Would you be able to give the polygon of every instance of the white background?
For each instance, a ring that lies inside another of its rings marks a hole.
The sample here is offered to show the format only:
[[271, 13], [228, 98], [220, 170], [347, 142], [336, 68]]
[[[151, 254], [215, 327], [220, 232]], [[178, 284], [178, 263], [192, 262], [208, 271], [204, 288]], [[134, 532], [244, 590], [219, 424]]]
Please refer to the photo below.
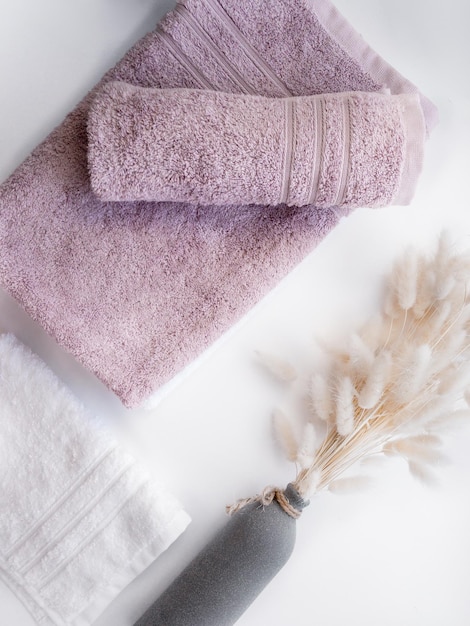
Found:
[[[11, 331], [40, 354], [94, 411], [105, 416], [116, 435], [184, 504], [194, 521], [180, 539], [110, 605], [97, 622], [97, 626], [129, 626], [225, 520], [224, 505], [258, 492], [267, 484], [283, 485], [293, 477], [293, 468], [283, 459], [273, 441], [270, 426], [271, 408], [283, 404], [284, 392], [258, 366], [252, 354], [256, 348], [272, 351], [296, 361], [308, 355], [314, 334], [336, 337], [363, 321], [378, 306], [381, 280], [393, 260], [408, 243], [429, 247], [443, 226], [451, 229], [459, 243], [470, 248], [469, 159], [470, 132], [469, 9], [465, 0], [337, 0], [337, 6], [374, 48], [439, 106], [441, 120], [427, 145], [424, 171], [412, 207], [393, 207], [378, 211], [358, 210], [331, 233], [310, 257], [254, 312], [250, 319], [150, 412], [128, 411], [99, 383], [65, 354], [4, 294], [0, 299], [0, 328]], [[240, 626], [315, 626], [468, 626], [470, 619], [470, 426], [449, 440], [446, 452], [453, 462], [440, 470], [440, 486], [427, 489], [411, 478], [400, 463], [390, 462], [377, 476], [374, 489], [349, 496], [319, 495], [298, 522], [297, 548], [288, 564], [239, 621]], [[174, 4], [169, 0], [0, 0], [0, 180], [4, 180], [125, 51]], [[32, 618], [7, 589], [0, 587], [0, 626], [32, 626]]]

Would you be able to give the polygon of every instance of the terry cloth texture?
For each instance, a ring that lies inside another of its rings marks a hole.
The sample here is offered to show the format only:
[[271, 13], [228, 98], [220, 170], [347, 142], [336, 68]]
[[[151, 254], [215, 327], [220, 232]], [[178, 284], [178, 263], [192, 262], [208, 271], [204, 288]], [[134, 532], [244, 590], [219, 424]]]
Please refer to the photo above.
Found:
[[[203, 206], [196, 203], [102, 202], [91, 190], [87, 159], [87, 118], [95, 90], [82, 101], [0, 188], [0, 280], [5, 289], [67, 350], [92, 371], [129, 406], [138, 405], [192, 361], [225, 332], [299, 263], [347, 212], [333, 208], [249, 205]], [[158, 27], [135, 45], [101, 82], [119, 81], [150, 88], [194, 88], [277, 97], [353, 91], [379, 92], [389, 88], [391, 94], [418, 93], [416, 88], [377, 56], [327, 0], [188, 0], [166, 16]], [[435, 108], [420, 94], [428, 132], [435, 122]]]
[[88, 122], [88, 157], [92, 190], [104, 201], [176, 201], [226, 205], [253, 204], [356, 208], [360, 206], [375, 208], [395, 203], [402, 204], [411, 199], [421, 168], [425, 135], [424, 120], [418, 96], [414, 94], [392, 96], [362, 92], [279, 98], [222, 93], [206, 90], [171, 89], [163, 90], [136, 87], [125, 83], [111, 82], [104, 86], [91, 106]]
[[39, 358], [34, 355], [11, 335], [2, 335], [0, 342], [0, 576], [30, 611], [37, 623], [46, 626], [84, 626], [91, 623], [113, 598], [175, 540], [188, 524], [189, 518], [174, 498], [151, 482], [132, 458], [117, 445]]

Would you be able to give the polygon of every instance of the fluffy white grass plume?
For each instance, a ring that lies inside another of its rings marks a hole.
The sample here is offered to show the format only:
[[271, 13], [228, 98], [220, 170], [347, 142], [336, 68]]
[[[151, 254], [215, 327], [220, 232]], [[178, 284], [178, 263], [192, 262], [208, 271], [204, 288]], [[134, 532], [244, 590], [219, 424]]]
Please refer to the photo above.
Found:
[[[427, 483], [435, 481], [432, 466], [446, 461], [441, 452], [442, 433], [459, 422], [470, 420], [470, 411], [466, 407], [470, 402], [470, 295], [468, 290], [470, 278], [470, 256], [456, 252], [448, 235], [443, 234], [433, 254], [428, 256], [410, 249], [396, 262], [386, 283], [383, 311], [347, 340], [344, 351], [325, 348], [328, 365], [322, 370], [299, 374], [297, 384], [306, 385], [299, 393], [307, 395], [309, 416], [298, 416], [296, 422], [277, 411], [274, 418], [276, 435], [287, 457], [297, 464], [297, 475], [293, 484], [304, 497], [325, 489], [340, 493], [367, 485], [367, 477], [361, 475], [344, 477], [343, 473], [355, 465], [368, 466], [365, 461], [387, 456], [400, 457], [406, 462], [412, 475]], [[282, 379], [293, 379], [287, 374], [296, 371], [292, 366], [281, 366], [282, 361], [264, 359], [269, 368]]]
[[297, 373], [294, 367], [288, 362], [275, 356], [265, 352], [257, 351], [256, 354], [259, 360], [275, 377], [284, 382], [291, 382], [297, 378]]
[[299, 439], [289, 418], [280, 410], [276, 409], [273, 414], [273, 425], [275, 436], [282, 446], [285, 456], [291, 461], [298, 461], [300, 449]]
[[310, 407], [314, 415], [324, 422], [328, 421], [333, 412], [333, 400], [327, 380], [319, 373], [315, 372], [310, 379], [309, 397]]

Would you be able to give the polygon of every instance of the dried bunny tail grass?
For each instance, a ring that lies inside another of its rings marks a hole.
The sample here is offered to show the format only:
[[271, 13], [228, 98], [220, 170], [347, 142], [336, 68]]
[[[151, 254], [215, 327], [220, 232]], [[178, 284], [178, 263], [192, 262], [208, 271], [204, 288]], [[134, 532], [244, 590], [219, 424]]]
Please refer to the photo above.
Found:
[[438, 449], [434, 446], [426, 443], [422, 443], [416, 439], [411, 437], [409, 438], [403, 438], [391, 441], [386, 444], [383, 449], [385, 454], [394, 456], [398, 455], [403, 457], [410, 461], [431, 464], [443, 463], [446, 459]]
[[371, 409], [378, 403], [382, 395], [389, 380], [391, 370], [392, 360], [390, 352], [386, 350], [382, 350], [377, 356], [371, 365], [369, 372], [364, 385], [361, 390], [358, 397], [358, 406], [364, 409]]
[[446, 299], [452, 292], [456, 288], [457, 284], [456, 278], [452, 275], [449, 275], [441, 280], [438, 279], [436, 283], [436, 298], [440, 301]]
[[298, 451], [296, 460], [302, 469], [308, 468], [313, 463], [318, 443], [317, 434], [314, 426], [311, 422], [307, 422], [304, 427], [301, 438], [301, 443]]
[[376, 312], [362, 328], [359, 335], [364, 344], [373, 352], [383, 347], [389, 337], [390, 323], [381, 313]]
[[460, 410], [458, 403], [470, 405], [470, 319], [470, 256], [455, 255], [449, 235], [443, 235], [433, 256], [418, 255], [408, 250], [400, 261], [395, 264], [387, 286], [384, 311], [374, 317], [349, 339], [346, 350], [325, 349], [328, 365], [326, 374], [314, 373], [310, 375], [308, 390], [312, 421], [321, 420], [326, 423], [326, 433], [319, 442], [314, 426], [299, 427], [301, 437], [284, 415], [277, 418], [277, 434], [287, 456], [299, 465], [294, 485], [306, 497], [327, 488], [336, 493], [345, 492], [365, 483], [364, 477], [341, 478], [342, 474], [358, 462], [379, 456], [399, 456], [405, 459], [413, 476], [428, 484], [435, 484], [435, 478], [428, 466], [442, 463], [445, 459], [441, 452], [441, 434], [463, 421], [470, 422], [470, 408]]
[[408, 248], [400, 259], [395, 262], [389, 280], [390, 287], [389, 292], [395, 306], [404, 311], [409, 310], [415, 304], [417, 293], [418, 265], [418, 257], [414, 249]]
[[421, 463], [414, 461], [409, 460], [408, 463], [408, 467], [411, 475], [415, 478], [421, 482], [429, 486], [436, 486], [437, 480], [435, 474], [425, 465]]
[[390, 291], [387, 293], [384, 305], [384, 312], [388, 318], [394, 319], [402, 316], [403, 310], [400, 306], [398, 302], [396, 294]]
[[359, 462], [360, 466], [367, 469], [372, 468], [379, 468], [384, 465], [386, 460], [384, 454], [377, 453], [372, 455], [361, 458]]
[[259, 351], [254, 351], [258, 359], [267, 370], [279, 380], [285, 382], [291, 382], [297, 378], [297, 370], [288, 362], [265, 352]]
[[449, 272], [453, 275], [457, 282], [465, 284], [469, 282], [470, 278], [470, 252], [467, 250], [456, 255], [450, 260], [449, 265]]
[[293, 483], [294, 488], [303, 496], [316, 493], [321, 490], [321, 470], [315, 469], [313, 471], [311, 467], [307, 469], [303, 468]]
[[437, 390], [439, 394], [444, 395], [453, 393], [458, 390], [466, 387], [470, 382], [470, 361], [458, 364], [451, 364], [444, 372]]
[[456, 246], [452, 236], [448, 231], [444, 231], [441, 235], [439, 242], [435, 260], [436, 284], [435, 290], [436, 298], [441, 299], [448, 298], [455, 289], [458, 291], [468, 283], [470, 275], [470, 255], [468, 251], [463, 253], [456, 250]]
[[[449, 270], [450, 262], [455, 256], [455, 243], [451, 234], [448, 230], [443, 230], [440, 235], [435, 256], [434, 266], [436, 277], [436, 295], [446, 292], [441, 287], [448, 282], [449, 278], [452, 274]], [[443, 296], [446, 297], [447, 294]]]
[[436, 252], [433, 259], [420, 258], [418, 269], [418, 277], [417, 282], [419, 286], [415, 303], [412, 308], [412, 312], [417, 319], [425, 315], [429, 308], [438, 304], [444, 300], [453, 300], [453, 305], [458, 300], [461, 304], [470, 275], [470, 256], [468, 252], [463, 254], [454, 252], [454, 245], [451, 235], [447, 232], [443, 232], [439, 240]]
[[405, 354], [398, 356], [400, 362], [399, 371], [392, 387], [392, 396], [396, 403], [400, 405], [406, 404], [423, 389], [427, 380], [431, 363], [432, 351], [431, 347], [427, 343], [417, 347], [411, 346], [405, 346]]
[[452, 304], [454, 320], [461, 324], [463, 326], [468, 319], [468, 285], [463, 281], [456, 281], [448, 297], [444, 301], [448, 301]]
[[372, 483], [371, 477], [359, 475], [346, 478], [337, 479], [331, 482], [328, 486], [328, 490], [333, 493], [338, 494], [347, 494], [363, 490], [369, 487]]
[[427, 432], [434, 433], [435, 431], [444, 432], [455, 429], [465, 423], [470, 423], [470, 409], [460, 409], [452, 411], [448, 411], [437, 416], [427, 422], [426, 426]]
[[336, 385], [336, 426], [338, 433], [342, 436], [346, 436], [353, 432], [354, 426], [354, 422], [355, 410], [353, 401], [355, 394], [355, 389], [351, 380], [347, 375], [339, 378]]
[[290, 419], [279, 409], [275, 409], [272, 416], [272, 423], [276, 440], [278, 441], [287, 459], [293, 462], [296, 462], [299, 454], [299, 443], [296, 431]]
[[374, 361], [374, 351], [367, 345], [359, 334], [355, 333], [350, 336], [348, 354], [350, 365], [354, 371], [355, 375], [359, 378], [364, 378], [367, 374]]
[[412, 442], [418, 445], [425, 446], [440, 447], [443, 445], [443, 441], [441, 437], [437, 435], [429, 433], [421, 433], [416, 435], [411, 435], [405, 438], [410, 442]]
[[328, 421], [334, 412], [334, 406], [330, 386], [325, 377], [318, 373], [314, 373], [310, 378], [309, 385], [309, 393], [310, 407], [313, 413], [313, 416], [318, 418], [323, 421]]
[[426, 324], [417, 324], [414, 329], [416, 334], [422, 342], [436, 343], [442, 334], [454, 320], [452, 319], [452, 315], [454, 312], [454, 304], [448, 301], [440, 301], [428, 308], [428, 316]]
[[414, 317], [418, 319], [422, 318], [435, 301], [435, 297], [436, 277], [434, 271], [429, 266], [424, 257], [420, 255], [419, 259], [417, 273], [418, 271], [417, 280], [418, 288], [414, 305], [411, 310]]
[[[441, 396], [430, 393], [424, 398], [421, 406], [417, 408], [411, 420], [402, 424], [401, 433], [405, 436], [413, 436], [418, 432], [423, 435], [428, 434], [435, 434], [435, 431], [440, 429], [445, 432], [444, 424], [448, 419], [451, 428], [458, 424], [458, 420], [453, 420], [448, 417], [454, 410], [448, 406], [450, 401], [454, 405], [453, 399], [449, 400], [449, 396]], [[470, 418], [470, 409], [468, 415]]]
[[468, 339], [468, 334], [465, 329], [455, 328], [454, 327], [453, 332], [448, 332], [438, 339], [435, 343], [435, 351], [436, 355], [439, 360], [438, 362], [441, 368], [450, 363], [463, 352], [468, 351], [469, 350]]

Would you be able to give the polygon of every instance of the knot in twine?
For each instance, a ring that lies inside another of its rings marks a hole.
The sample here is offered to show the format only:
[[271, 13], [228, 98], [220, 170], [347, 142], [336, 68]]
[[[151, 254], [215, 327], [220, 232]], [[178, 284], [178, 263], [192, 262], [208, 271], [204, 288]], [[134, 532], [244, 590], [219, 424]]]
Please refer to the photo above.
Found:
[[238, 500], [236, 503], [226, 506], [226, 511], [228, 515], [233, 515], [249, 504], [256, 502], [258, 502], [263, 506], [268, 506], [275, 500], [288, 515], [294, 519], [298, 519], [301, 515], [302, 511], [296, 508], [290, 503], [283, 490], [276, 487], [268, 486], [262, 492], [262, 493], [252, 497]]

